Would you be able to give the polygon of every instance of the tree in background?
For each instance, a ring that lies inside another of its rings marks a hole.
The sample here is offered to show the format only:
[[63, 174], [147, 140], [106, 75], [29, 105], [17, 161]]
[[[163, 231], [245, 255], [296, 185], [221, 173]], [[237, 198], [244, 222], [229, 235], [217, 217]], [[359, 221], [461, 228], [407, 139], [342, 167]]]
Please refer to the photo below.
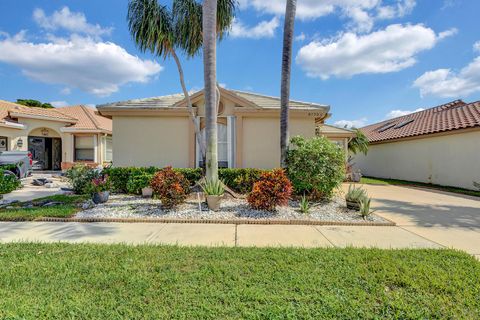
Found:
[[354, 128], [353, 129], [357, 135], [349, 141], [348, 145], [348, 149], [351, 154], [356, 154], [360, 152], [366, 155], [368, 151], [369, 146], [369, 142], [368, 139], [362, 131], [358, 129]]
[[[148, 51], [164, 59], [172, 57], [176, 63], [182, 88], [190, 115], [194, 125], [196, 138], [203, 158], [206, 154], [204, 144], [201, 139], [199, 123], [195, 119], [195, 115], [188, 91], [185, 84], [183, 69], [177, 51], [183, 52], [189, 57], [194, 57], [199, 51], [203, 44], [202, 31], [202, 5], [195, 0], [174, 0], [171, 11], [167, 6], [160, 4], [158, 0], [130, 0], [127, 18], [130, 32], [141, 52]], [[218, 7], [216, 27], [219, 38], [222, 39], [230, 27], [234, 17], [236, 1], [232, 0], [218, 0]]]
[[280, 158], [282, 167], [286, 167], [286, 161], [288, 148], [289, 138], [288, 126], [289, 122], [289, 111], [290, 89], [291, 70], [292, 50], [292, 46], [294, 30], [294, 24], [296, 9], [296, 0], [287, 0], [286, 6], [284, 27], [283, 40], [282, 60], [281, 83], [281, 108], [280, 131], [280, 151], [281, 153]]
[[54, 106], [49, 103], [43, 103], [37, 100], [29, 99], [17, 99], [16, 103], [22, 105], [30, 107], [43, 108], [54, 108]]

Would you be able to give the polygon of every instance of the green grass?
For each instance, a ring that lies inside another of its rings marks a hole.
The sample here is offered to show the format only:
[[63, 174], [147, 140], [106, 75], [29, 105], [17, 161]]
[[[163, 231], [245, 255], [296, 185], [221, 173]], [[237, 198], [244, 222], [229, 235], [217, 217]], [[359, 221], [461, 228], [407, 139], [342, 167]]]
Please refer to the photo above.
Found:
[[417, 182], [401, 180], [393, 179], [389, 179], [369, 177], [362, 177], [360, 183], [364, 184], [387, 185], [401, 185], [421, 187], [429, 188], [438, 190], [467, 195], [480, 197], [480, 191], [469, 190], [455, 187], [447, 186], [443, 186], [432, 184]]
[[52, 217], [67, 218], [73, 216], [79, 209], [77, 205], [85, 200], [89, 197], [82, 195], [54, 195], [52, 196], [46, 197], [34, 200], [32, 203], [38, 203], [47, 200], [57, 202], [61, 202], [64, 204], [56, 206], [46, 207], [20, 208], [25, 203], [18, 203], [13, 205], [14, 209], [0, 209], [0, 220], [7, 221], [29, 221], [44, 217]]
[[323, 319], [327, 318], [344, 319], [426, 319], [435, 318], [480, 319], [480, 263], [465, 253], [449, 250], [313, 249], [204, 248], [198, 247], [141, 246], [76, 244], [16, 244], [0, 245], [0, 319]]

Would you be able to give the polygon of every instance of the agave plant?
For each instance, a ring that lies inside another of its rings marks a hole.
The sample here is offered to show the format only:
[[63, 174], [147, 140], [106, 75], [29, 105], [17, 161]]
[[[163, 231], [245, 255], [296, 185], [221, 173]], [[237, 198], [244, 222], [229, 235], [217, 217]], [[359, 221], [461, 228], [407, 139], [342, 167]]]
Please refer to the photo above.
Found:
[[370, 210], [371, 200], [371, 198], [368, 198], [366, 197], [360, 200], [360, 215], [364, 218], [368, 217], [373, 211]]
[[310, 204], [306, 196], [304, 194], [301, 198], [299, 203], [300, 207], [300, 212], [304, 214], [308, 214], [310, 209]]
[[357, 187], [353, 185], [350, 185], [348, 191], [345, 196], [346, 201], [353, 202], [359, 202], [363, 199], [368, 197], [366, 190], [360, 187]]
[[225, 189], [223, 183], [219, 180], [206, 180], [201, 186], [203, 190], [206, 195], [216, 196], [220, 196], [224, 194]]

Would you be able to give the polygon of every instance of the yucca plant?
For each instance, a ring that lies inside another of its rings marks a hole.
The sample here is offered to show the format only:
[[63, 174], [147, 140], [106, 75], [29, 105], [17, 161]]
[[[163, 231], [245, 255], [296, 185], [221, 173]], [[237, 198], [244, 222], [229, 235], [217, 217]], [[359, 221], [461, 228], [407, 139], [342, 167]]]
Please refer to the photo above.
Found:
[[366, 197], [360, 200], [360, 214], [364, 219], [370, 215], [373, 211], [370, 210], [371, 200], [371, 198]]
[[305, 193], [301, 198], [299, 203], [300, 207], [300, 212], [304, 214], [309, 214], [310, 206], [310, 204], [307, 197], [306, 198]]
[[223, 195], [225, 190], [224, 187], [223, 183], [219, 180], [206, 180], [205, 182], [201, 184], [202, 189], [206, 195], [219, 196]]

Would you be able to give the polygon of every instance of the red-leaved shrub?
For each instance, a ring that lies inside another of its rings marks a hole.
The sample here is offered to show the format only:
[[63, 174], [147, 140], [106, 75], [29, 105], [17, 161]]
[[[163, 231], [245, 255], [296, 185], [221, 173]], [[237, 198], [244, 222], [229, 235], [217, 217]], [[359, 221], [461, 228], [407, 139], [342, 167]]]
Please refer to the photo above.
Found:
[[290, 181], [287, 177], [283, 169], [276, 169], [269, 172], [266, 172], [261, 175], [258, 181], [254, 183], [253, 188], [247, 199], [248, 202], [253, 209], [261, 210], [274, 211], [277, 205], [284, 206], [282, 205], [287, 205], [292, 192], [292, 185]]
[[154, 176], [151, 182], [151, 186], [155, 194], [161, 199], [162, 205], [165, 209], [170, 209], [185, 201], [186, 198], [189, 192], [189, 183], [187, 179], [179, 172], [174, 171], [171, 166], [169, 166], [157, 172]]

